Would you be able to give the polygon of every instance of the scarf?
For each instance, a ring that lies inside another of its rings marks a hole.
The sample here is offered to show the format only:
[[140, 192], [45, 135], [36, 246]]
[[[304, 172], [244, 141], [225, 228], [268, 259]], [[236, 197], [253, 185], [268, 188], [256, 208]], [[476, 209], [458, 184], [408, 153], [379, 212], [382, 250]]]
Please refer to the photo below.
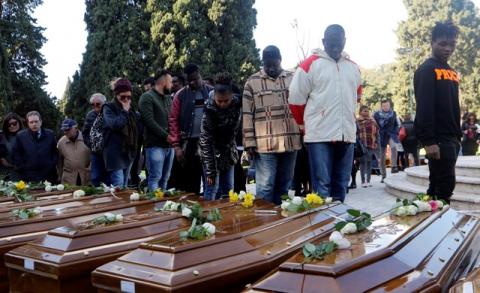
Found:
[[391, 110], [387, 112], [385, 112], [382, 110], [380, 111], [379, 112], [379, 118], [380, 116], [379, 122], [379, 126], [382, 128], [387, 124], [389, 120], [393, 118], [394, 114], [395, 113]]

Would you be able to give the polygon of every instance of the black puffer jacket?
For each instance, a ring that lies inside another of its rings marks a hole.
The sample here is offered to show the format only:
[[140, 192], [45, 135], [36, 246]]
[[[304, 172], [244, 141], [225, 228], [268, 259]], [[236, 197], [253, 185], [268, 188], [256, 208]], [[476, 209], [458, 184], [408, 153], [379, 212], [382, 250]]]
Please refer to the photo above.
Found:
[[204, 164], [205, 172], [208, 177], [213, 177], [217, 175], [217, 170], [222, 171], [234, 166], [238, 159], [238, 154], [235, 139], [240, 127], [241, 115], [241, 102], [239, 96], [234, 96], [232, 103], [227, 109], [219, 109], [216, 105], [212, 97], [210, 97], [207, 103], [202, 121], [201, 133], [199, 142], [201, 158]]

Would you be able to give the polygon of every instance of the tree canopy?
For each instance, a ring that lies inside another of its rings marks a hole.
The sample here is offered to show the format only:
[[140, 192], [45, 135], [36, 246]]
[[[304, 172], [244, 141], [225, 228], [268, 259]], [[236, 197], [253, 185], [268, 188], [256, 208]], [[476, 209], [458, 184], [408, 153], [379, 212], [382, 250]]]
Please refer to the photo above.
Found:
[[34, 9], [41, 4], [42, 0], [0, 0], [0, 96], [2, 100], [0, 108], [0, 115], [12, 111], [24, 116], [28, 111], [37, 110], [42, 114], [45, 126], [53, 129], [57, 128], [62, 118], [53, 101], [42, 88], [45, 84], [46, 77], [42, 67], [47, 63], [39, 50], [46, 41], [42, 33], [43, 29], [36, 24], [36, 20], [31, 15]]

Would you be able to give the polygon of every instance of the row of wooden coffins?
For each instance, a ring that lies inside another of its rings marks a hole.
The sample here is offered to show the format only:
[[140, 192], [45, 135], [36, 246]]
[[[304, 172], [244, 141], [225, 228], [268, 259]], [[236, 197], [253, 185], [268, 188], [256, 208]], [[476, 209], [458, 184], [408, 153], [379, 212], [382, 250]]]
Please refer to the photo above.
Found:
[[16, 292], [241, 292], [442, 292], [464, 288], [466, 283], [474, 289], [480, 252], [479, 221], [476, 217], [458, 212], [442, 204], [433, 203], [428, 209], [429, 200], [417, 202], [404, 201], [383, 214], [372, 216], [350, 208], [339, 202], [329, 202], [312, 195], [302, 198], [287, 199], [282, 206], [276, 206], [247, 194], [232, 194], [227, 199], [205, 202], [192, 194], [147, 196], [131, 191], [110, 191], [93, 195], [73, 196], [74, 190], [34, 194], [31, 201], [20, 203], [8, 201], [0, 205], [0, 252], [4, 260], [0, 265], [0, 291]]

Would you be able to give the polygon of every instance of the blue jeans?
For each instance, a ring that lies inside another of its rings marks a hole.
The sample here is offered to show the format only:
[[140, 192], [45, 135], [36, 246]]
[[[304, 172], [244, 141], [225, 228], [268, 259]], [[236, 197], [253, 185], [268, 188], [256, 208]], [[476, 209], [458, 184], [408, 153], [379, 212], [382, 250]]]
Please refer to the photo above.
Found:
[[128, 186], [128, 182], [130, 171], [133, 163], [134, 162], [130, 163], [129, 167], [125, 169], [121, 169], [115, 170], [109, 172], [109, 178], [110, 176], [111, 184], [115, 187], [125, 188]]
[[163, 190], [166, 190], [172, 167], [174, 158], [174, 153], [173, 148], [149, 147], [151, 148], [145, 148], [146, 158], [146, 167], [148, 171], [148, 187], [149, 191], [154, 191], [159, 188]]
[[[229, 169], [221, 171], [217, 170], [217, 174], [215, 180], [215, 185], [208, 185], [205, 178], [204, 182], [204, 200], [211, 200], [220, 199], [224, 195], [228, 195], [229, 191], [233, 189], [234, 183], [234, 166], [231, 166]], [[204, 172], [204, 177], [207, 178], [207, 176]]]
[[92, 153], [91, 156], [91, 181], [94, 186], [98, 187], [101, 183], [105, 183], [106, 185], [110, 185], [110, 179], [109, 174], [106, 170], [103, 157], [103, 154], [98, 154]]
[[293, 179], [297, 151], [293, 152], [279, 153], [259, 153], [255, 158], [255, 167], [256, 189], [257, 197], [277, 204], [281, 204], [281, 195], [288, 195], [289, 188]]
[[322, 142], [320, 143], [307, 143], [307, 148], [308, 152], [312, 186], [315, 192], [324, 197], [331, 197], [335, 200], [344, 201], [350, 177], [354, 152], [354, 144], [338, 142], [336, 143]]

